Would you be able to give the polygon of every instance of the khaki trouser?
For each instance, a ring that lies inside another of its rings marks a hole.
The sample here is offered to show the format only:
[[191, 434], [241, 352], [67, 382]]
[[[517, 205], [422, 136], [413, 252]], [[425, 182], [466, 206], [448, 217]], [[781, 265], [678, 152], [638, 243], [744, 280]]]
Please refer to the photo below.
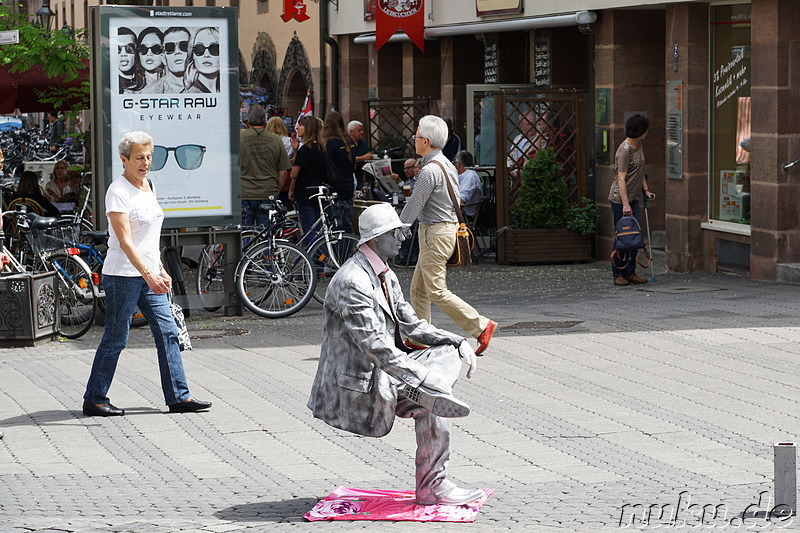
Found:
[[418, 232], [419, 246], [418, 260], [412, 279], [410, 293], [410, 303], [419, 318], [431, 322], [431, 304], [433, 303], [461, 328], [476, 339], [488, 325], [489, 320], [460, 298], [448, 290], [446, 283], [446, 262], [455, 250], [457, 223], [441, 222], [432, 225], [420, 223]]

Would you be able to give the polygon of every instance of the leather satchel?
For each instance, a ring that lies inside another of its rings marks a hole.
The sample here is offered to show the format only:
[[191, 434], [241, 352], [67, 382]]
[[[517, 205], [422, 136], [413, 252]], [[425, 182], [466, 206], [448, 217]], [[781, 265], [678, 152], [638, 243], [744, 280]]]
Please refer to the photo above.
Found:
[[440, 162], [434, 160], [430, 162], [437, 164], [443, 172], [447, 189], [455, 210], [459, 224], [456, 230], [456, 245], [453, 253], [446, 263], [447, 266], [456, 267], [465, 267], [471, 264], [471, 254], [475, 244], [475, 238], [473, 233], [467, 225], [460, 205], [456, 198], [448, 175], [443, 166]]

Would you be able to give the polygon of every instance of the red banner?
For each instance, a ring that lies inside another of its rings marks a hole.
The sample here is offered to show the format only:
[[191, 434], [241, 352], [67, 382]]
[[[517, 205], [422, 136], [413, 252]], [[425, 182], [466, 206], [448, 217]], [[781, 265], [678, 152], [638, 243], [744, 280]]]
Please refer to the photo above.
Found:
[[397, 30], [403, 31], [420, 50], [424, 52], [424, 31], [425, 27], [424, 12], [424, 0], [377, 0], [376, 19], [376, 50], [380, 49]]
[[293, 19], [297, 20], [299, 22], [307, 21], [310, 17], [306, 12], [306, 6], [303, 0], [284, 0], [284, 11], [281, 17], [284, 22], [288, 22]]

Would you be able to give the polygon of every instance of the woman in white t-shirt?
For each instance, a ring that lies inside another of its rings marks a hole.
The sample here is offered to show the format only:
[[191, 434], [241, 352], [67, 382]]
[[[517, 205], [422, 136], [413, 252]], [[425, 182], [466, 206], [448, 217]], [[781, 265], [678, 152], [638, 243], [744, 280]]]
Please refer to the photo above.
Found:
[[113, 379], [118, 359], [127, 342], [132, 314], [137, 305], [149, 322], [156, 343], [163, 394], [170, 412], [188, 412], [211, 408], [211, 402], [198, 401], [190, 395], [184, 372], [178, 339], [178, 330], [170, 309], [168, 294], [172, 280], [164, 270], [160, 260], [159, 240], [164, 216], [148, 175], [152, 159], [153, 141], [151, 136], [143, 132], [132, 132], [124, 135], [119, 145], [119, 152], [124, 169], [123, 174], [110, 185], [105, 196], [106, 214], [109, 224], [108, 250], [103, 269], [103, 284], [106, 301], [105, 329], [96, 353], [84, 396], [83, 413], [88, 416], [120, 416], [125, 412], [110, 403], [107, 393]]

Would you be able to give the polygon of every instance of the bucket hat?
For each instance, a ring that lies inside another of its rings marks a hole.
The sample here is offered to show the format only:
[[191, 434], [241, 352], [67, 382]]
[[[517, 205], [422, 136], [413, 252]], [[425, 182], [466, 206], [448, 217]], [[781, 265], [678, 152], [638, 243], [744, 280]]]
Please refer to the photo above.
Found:
[[358, 246], [389, 231], [399, 228], [408, 228], [411, 224], [406, 224], [401, 221], [395, 209], [389, 203], [381, 203], [372, 205], [365, 209], [359, 217], [359, 227], [360, 239], [358, 242]]

